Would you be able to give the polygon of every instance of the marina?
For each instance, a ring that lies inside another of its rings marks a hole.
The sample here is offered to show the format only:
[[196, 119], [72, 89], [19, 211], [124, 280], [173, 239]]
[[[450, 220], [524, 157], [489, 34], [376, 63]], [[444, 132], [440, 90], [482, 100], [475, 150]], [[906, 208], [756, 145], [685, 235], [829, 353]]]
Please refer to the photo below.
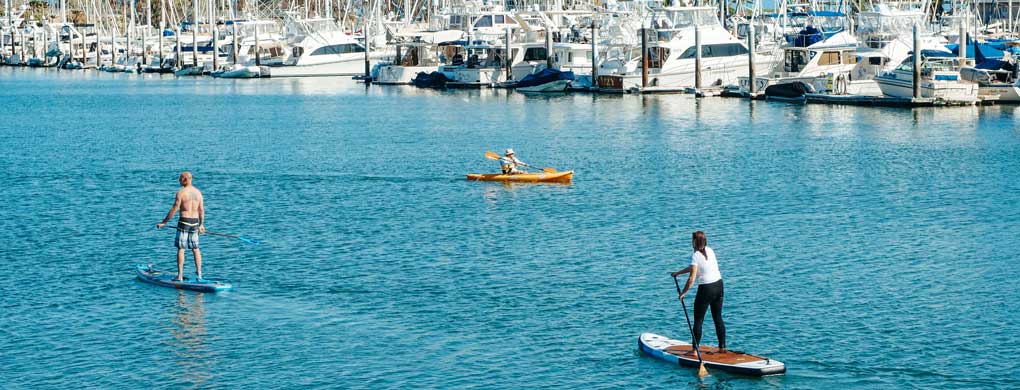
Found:
[[128, 0], [113, 3], [78, 0], [33, 4], [5, 1], [1, 61], [4, 65], [124, 73], [155, 73], [226, 78], [353, 77], [363, 82], [431, 88], [515, 88], [528, 93], [594, 92], [616, 94], [693, 93], [698, 96], [768, 97], [779, 101], [892, 106], [925, 106], [1020, 103], [1017, 60], [1020, 44], [1016, 31], [1020, 2], [989, 0], [983, 3], [916, 0], [799, 3], [726, 0], [704, 3], [641, 1], [586, 2], [474, 1], [389, 3], [372, 0], [322, 0], [300, 3], [239, 3], [228, 1], [160, 2]]

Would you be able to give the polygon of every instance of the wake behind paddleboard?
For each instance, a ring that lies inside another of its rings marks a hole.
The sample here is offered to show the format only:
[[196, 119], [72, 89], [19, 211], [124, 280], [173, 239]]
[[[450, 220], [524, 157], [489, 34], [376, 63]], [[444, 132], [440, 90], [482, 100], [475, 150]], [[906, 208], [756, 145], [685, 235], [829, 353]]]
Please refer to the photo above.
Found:
[[214, 292], [232, 289], [230, 282], [224, 280], [206, 279], [200, 282], [186, 279], [182, 281], [174, 281], [177, 275], [173, 272], [164, 272], [159, 270], [153, 269], [151, 265], [146, 265], [140, 264], [136, 266], [137, 278], [141, 281], [165, 287], [197, 291], [202, 292]]
[[[786, 368], [784, 363], [771, 359], [734, 351], [718, 352], [718, 348], [712, 346], [700, 345], [701, 357], [706, 367], [743, 375], [760, 376], [780, 374], [785, 373]], [[686, 366], [699, 367], [699, 362], [697, 354], [693, 352], [693, 345], [687, 342], [672, 339], [653, 333], [642, 333], [639, 338], [638, 343], [641, 351], [656, 358], [669, 362]]]

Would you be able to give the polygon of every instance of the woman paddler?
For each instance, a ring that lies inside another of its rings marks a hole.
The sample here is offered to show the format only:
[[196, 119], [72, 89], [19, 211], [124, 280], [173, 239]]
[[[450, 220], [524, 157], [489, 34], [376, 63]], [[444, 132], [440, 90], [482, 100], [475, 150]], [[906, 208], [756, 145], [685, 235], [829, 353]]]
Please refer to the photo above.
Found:
[[723, 282], [719, 269], [716, 257], [712, 248], [708, 247], [705, 232], [697, 231], [692, 234], [692, 244], [694, 252], [691, 256], [690, 265], [679, 271], [671, 273], [674, 278], [682, 274], [689, 273], [688, 279], [679, 295], [681, 301], [694, 284], [695, 278], [699, 279], [698, 287], [694, 305], [693, 345], [700, 345], [702, 333], [702, 327], [706, 311], [710, 306], [718, 342], [719, 352], [726, 352], [725, 333], [725, 327], [722, 316], [722, 310], [724, 293]]

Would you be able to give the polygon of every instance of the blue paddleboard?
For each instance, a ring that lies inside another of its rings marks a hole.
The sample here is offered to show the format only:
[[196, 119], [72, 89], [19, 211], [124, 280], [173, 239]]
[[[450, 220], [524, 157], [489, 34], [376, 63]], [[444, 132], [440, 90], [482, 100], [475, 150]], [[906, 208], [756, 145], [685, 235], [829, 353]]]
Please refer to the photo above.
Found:
[[141, 281], [165, 287], [205, 292], [214, 292], [231, 289], [232, 287], [228, 280], [206, 279], [200, 282], [187, 279], [180, 281], [172, 280], [177, 276], [175, 272], [166, 272], [154, 269], [151, 264], [149, 265], [138, 264], [136, 267], [137, 278]]

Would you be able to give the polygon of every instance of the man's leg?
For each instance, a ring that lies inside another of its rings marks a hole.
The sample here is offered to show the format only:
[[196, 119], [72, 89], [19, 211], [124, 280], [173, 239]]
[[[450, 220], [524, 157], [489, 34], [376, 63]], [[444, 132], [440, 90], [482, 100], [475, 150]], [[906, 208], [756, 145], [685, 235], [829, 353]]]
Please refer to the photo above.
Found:
[[182, 247], [177, 250], [177, 276], [175, 280], [179, 281], [183, 279], [183, 271], [185, 251]]
[[199, 248], [194, 248], [193, 250], [194, 260], [196, 268], [197, 271], [196, 271], [198, 278], [202, 279], [202, 260], [201, 253]]

